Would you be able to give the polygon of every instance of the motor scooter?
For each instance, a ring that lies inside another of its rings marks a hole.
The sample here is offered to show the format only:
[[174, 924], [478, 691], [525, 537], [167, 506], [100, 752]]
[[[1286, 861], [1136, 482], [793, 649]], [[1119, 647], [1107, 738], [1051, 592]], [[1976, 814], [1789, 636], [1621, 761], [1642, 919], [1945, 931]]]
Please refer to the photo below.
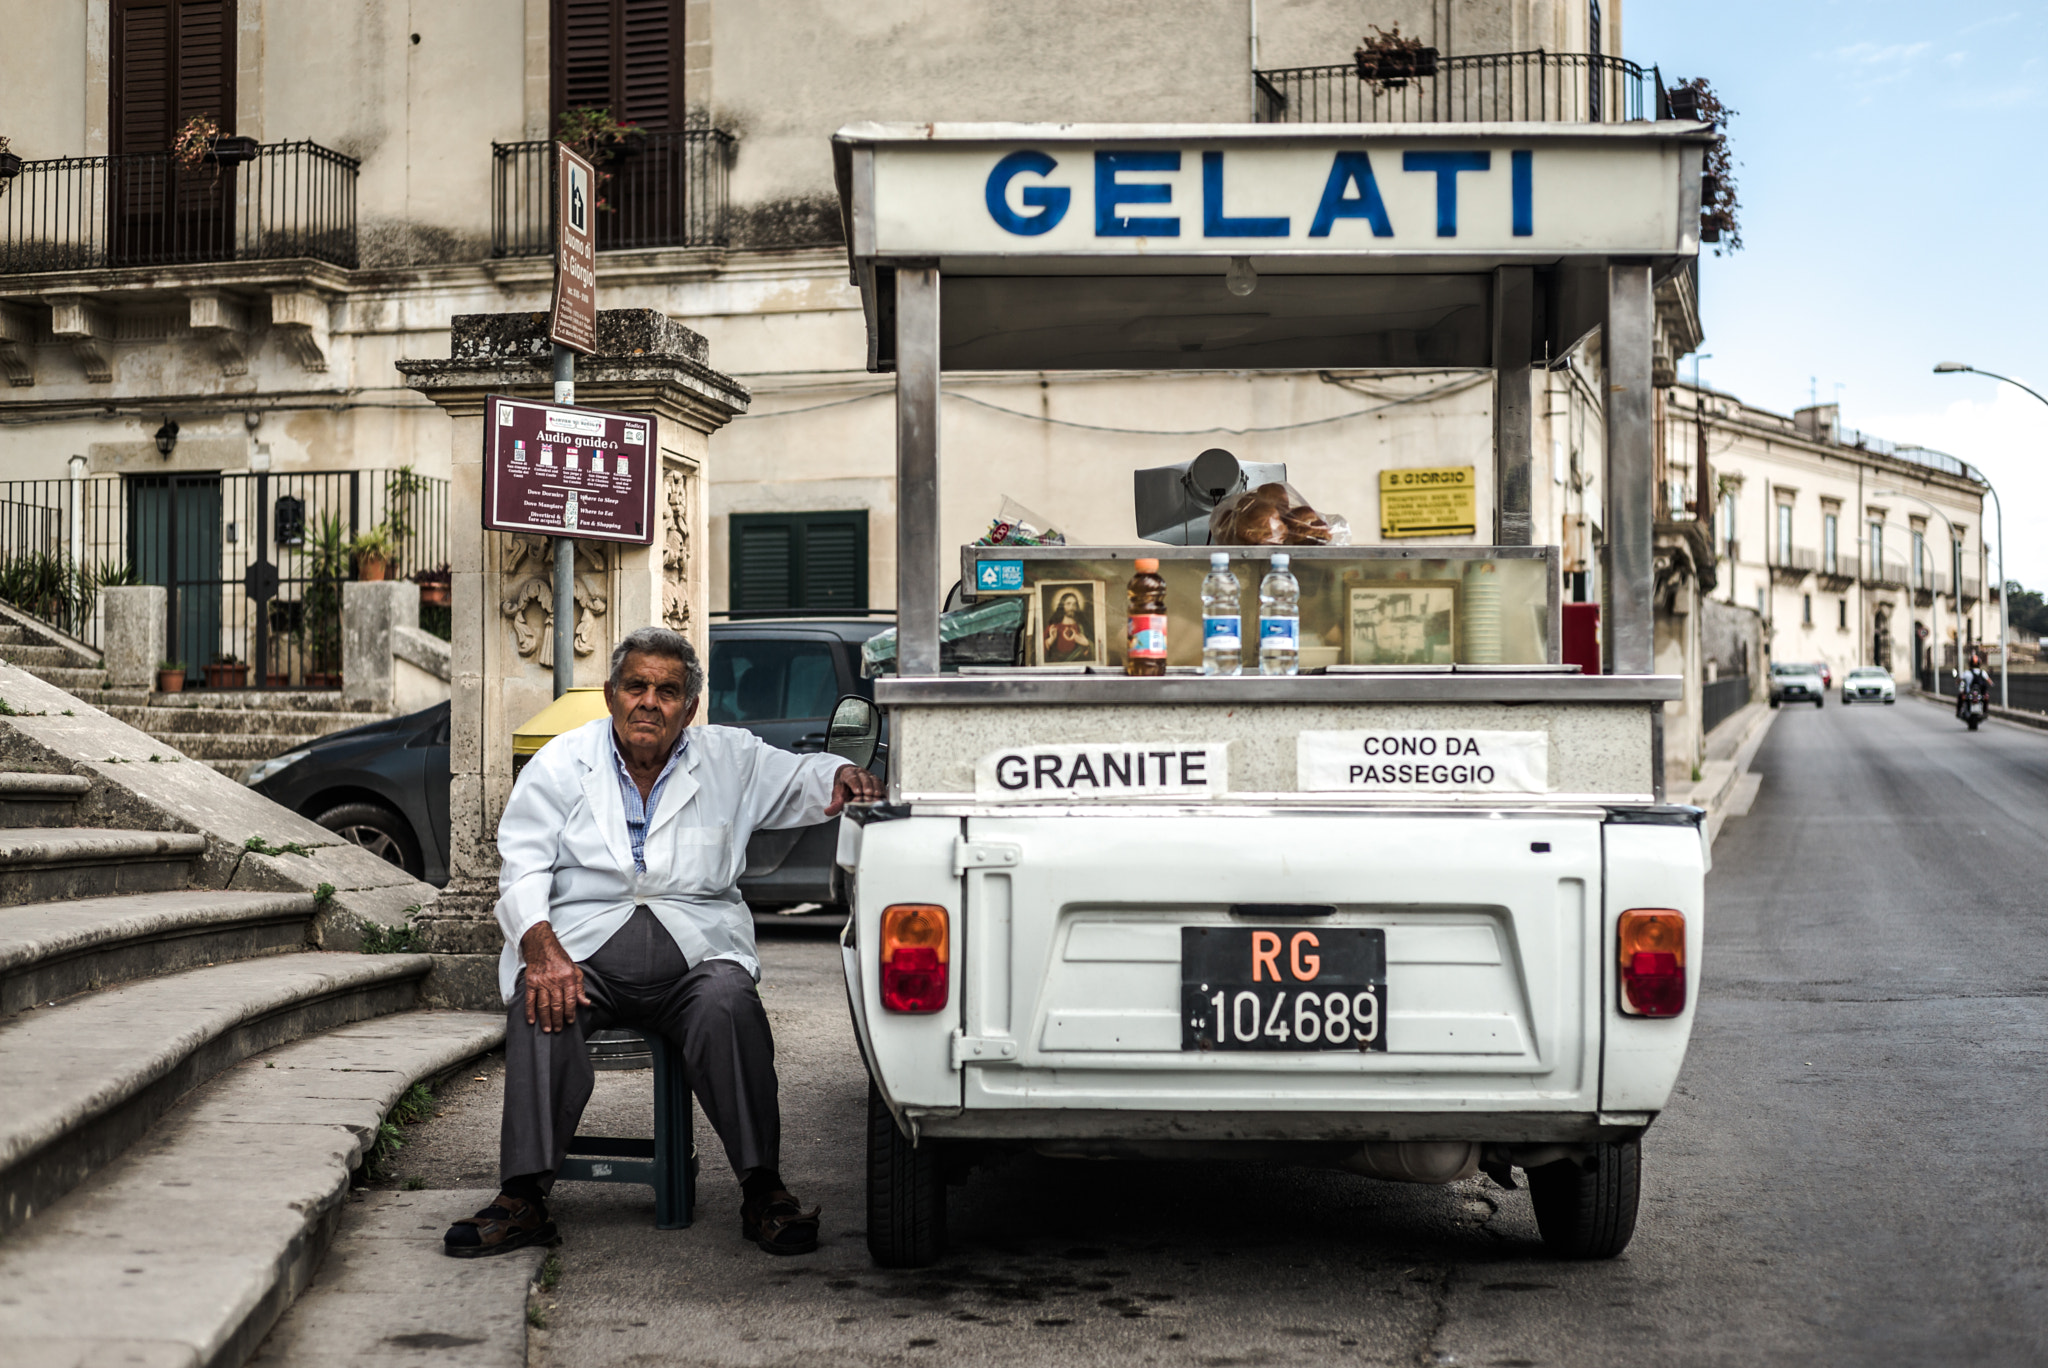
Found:
[[1959, 695], [1957, 710], [1959, 718], [1965, 722], [1969, 730], [1975, 732], [1988, 714], [1988, 690], [1980, 683], [1965, 682]]

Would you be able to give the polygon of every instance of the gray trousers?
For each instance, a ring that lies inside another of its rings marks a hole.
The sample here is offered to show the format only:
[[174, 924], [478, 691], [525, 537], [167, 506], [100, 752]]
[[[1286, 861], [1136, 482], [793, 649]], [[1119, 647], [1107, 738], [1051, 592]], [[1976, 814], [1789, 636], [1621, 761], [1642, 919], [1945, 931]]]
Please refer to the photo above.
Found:
[[692, 969], [668, 932], [644, 905], [581, 966], [589, 1007], [578, 1006], [574, 1023], [552, 1034], [527, 1021], [523, 969], [507, 1014], [505, 1095], [501, 1139], [501, 1179], [544, 1173], [543, 1189], [550, 1188], [593, 1090], [594, 1072], [585, 1041], [595, 1031], [627, 1026], [659, 1034], [681, 1052], [693, 1092], [724, 1147], [735, 1174], [779, 1165], [779, 1115], [772, 1035], [755, 983], [745, 967], [728, 960], [705, 960]]

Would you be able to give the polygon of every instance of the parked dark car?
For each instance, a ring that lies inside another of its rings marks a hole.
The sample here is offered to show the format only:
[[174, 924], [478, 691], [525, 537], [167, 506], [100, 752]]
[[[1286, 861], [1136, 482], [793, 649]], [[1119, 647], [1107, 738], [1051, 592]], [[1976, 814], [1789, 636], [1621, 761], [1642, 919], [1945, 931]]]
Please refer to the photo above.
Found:
[[[801, 754], [823, 750], [828, 719], [838, 698], [852, 692], [872, 699], [872, 683], [861, 675], [861, 645], [891, 624], [887, 618], [815, 619], [746, 619], [712, 624], [706, 695], [707, 723], [747, 728], [769, 744]], [[837, 821], [806, 828], [756, 832], [750, 843], [740, 891], [757, 912], [804, 903], [835, 904], [841, 900], [836, 857]]]
[[440, 886], [448, 881], [450, 704], [444, 703], [413, 713], [318, 737], [275, 758], [250, 766], [242, 781], [265, 796], [342, 835], [417, 877]]

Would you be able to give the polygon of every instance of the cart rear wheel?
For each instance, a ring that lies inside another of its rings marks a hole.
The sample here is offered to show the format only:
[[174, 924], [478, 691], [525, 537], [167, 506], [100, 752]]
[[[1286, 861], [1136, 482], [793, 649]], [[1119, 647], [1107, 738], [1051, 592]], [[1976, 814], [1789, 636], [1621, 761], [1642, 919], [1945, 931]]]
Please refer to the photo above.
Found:
[[1632, 1237], [1639, 1203], [1641, 1159], [1640, 1140], [1599, 1144], [1586, 1160], [1563, 1160], [1528, 1171], [1529, 1188], [1540, 1233], [1547, 1248], [1557, 1257], [1577, 1259], [1611, 1258], [1624, 1251]]
[[868, 1245], [873, 1260], [885, 1268], [927, 1267], [938, 1260], [945, 1247], [946, 1186], [938, 1143], [927, 1137], [915, 1145], [902, 1133], [871, 1078], [869, 1104], [867, 1187]]
[[1979, 729], [1979, 720], [1973, 717], [1967, 720], [1968, 729], [1973, 732]]

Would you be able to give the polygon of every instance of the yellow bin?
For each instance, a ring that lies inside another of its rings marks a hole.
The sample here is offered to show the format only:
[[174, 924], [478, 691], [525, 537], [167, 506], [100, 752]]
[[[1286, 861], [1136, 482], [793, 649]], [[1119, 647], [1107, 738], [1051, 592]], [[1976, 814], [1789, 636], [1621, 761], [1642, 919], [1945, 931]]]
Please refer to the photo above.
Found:
[[513, 736], [514, 775], [549, 741], [561, 734], [593, 720], [609, 715], [601, 687], [576, 687], [568, 690], [560, 697], [515, 729]]

